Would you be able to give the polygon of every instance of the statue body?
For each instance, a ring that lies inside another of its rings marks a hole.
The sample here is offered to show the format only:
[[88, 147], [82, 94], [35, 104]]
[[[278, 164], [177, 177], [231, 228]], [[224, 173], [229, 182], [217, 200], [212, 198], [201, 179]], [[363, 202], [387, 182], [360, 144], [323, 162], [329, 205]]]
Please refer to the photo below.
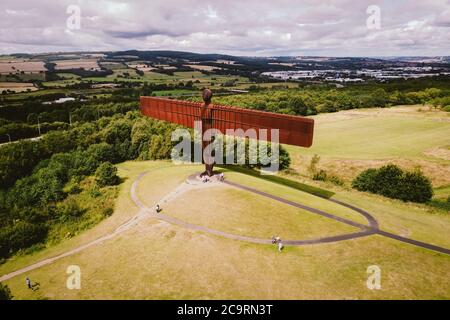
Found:
[[206, 175], [210, 177], [214, 175], [213, 170], [214, 164], [214, 154], [205, 155], [204, 151], [207, 146], [214, 140], [210, 139], [205, 139], [205, 132], [210, 129], [212, 129], [212, 110], [209, 106], [211, 102], [212, 98], [212, 91], [208, 89], [205, 89], [202, 94], [203, 102], [201, 111], [202, 131], [202, 154], [203, 162], [205, 165], [205, 171], [200, 175], [202, 176]]

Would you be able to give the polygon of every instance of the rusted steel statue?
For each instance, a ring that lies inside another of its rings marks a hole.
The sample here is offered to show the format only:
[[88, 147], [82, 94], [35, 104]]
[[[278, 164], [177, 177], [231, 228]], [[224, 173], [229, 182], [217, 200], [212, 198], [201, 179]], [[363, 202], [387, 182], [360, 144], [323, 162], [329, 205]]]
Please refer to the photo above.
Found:
[[[182, 125], [190, 128], [194, 128], [194, 121], [202, 121], [202, 141], [205, 133], [208, 129], [217, 129], [224, 133], [229, 129], [236, 130], [241, 128], [244, 132], [250, 129], [256, 129], [257, 139], [272, 141], [271, 133], [271, 129], [279, 129], [279, 143], [299, 146], [304, 147], [311, 147], [313, 139], [314, 120], [309, 118], [240, 108], [229, 106], [216, 105], [211, 103], [212, 97], [212, 93], [210, 89], [204, 89], [202, 96], [204, 102], [200, 103], [156, 97], [141, 96], [140, 101], [140, 105], [141, 113], [146, 116]], [[209, 176], [213, 175], [213, 164], [206, 164], [210, 159], [202, 158], [206, 168], [205, 174]], [[211, 142], [208, 139], [202, 143], [202, 154], [205, 147]], [[267, 129], [267, 136], [261, 136], [259, 129]]]
[[[211, 103], [212, 97], [212, 91], [208, 89], [205, 89], [202, 94], [203, 102], [201, 111], [202, 131], [202, 155], [206, 147], [212, 142], [210, 138], [205, 140], [205, 132], [208, 130], [213, 128], [212, 123], [212, 109], [209, 107]], [[209, 154], [207, 155], [203, 155], [203, 161], [205, 165], [205, 172], [201, 176], [205, 174], [211, 177], [213, 174], [214, 158], [214, 154]]]

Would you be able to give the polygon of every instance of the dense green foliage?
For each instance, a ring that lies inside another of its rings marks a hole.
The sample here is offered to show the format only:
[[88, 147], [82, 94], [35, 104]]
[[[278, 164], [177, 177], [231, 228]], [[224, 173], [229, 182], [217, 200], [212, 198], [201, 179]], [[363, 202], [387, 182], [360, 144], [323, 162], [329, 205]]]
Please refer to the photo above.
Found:
[[115, 185], [119, 182], [119, 178], [117, 175], [117, 168], [114, 166], [109, 162], [103, 162], [97, 169], [95, 173], [96, 181], [98, 185], [102, 187], [105, 186], [110, 186]]
[[[39, 135], [38, 125], [32, 125], [24, 123], [9, 123], [0, 127], [0, 143], [9, 142], [9, 138], [12, 141], [29, 138], [35, 137]], [[40, 126], [40, 130], [41, 134], [47, 133], [47, 132], [55, 130], [63, 130], [68, 128], [70, 126], [66, 123], [62, 122], [54, 122], [52, 123], [42, 123]]]
[[[15, 252], [45, 240], [49, 229], [57, 222], [83, 215], [83, 210], [73, 201], [65, 200], [69, 194], [79, 193], [79, 182], [86, 177], [96, 174], [99, 186], [111, 185], [119, 183], [116, 168], [110, 164], [132, 159], [156, 159], [169, 157], [172, 144], [170, 135], [173, 125], [142, 117], [136, 112], [131, 112], [124, 116], [104, 117], [94, 122], [74, 124], [69, 130], [57, 131], [44, 135], [42, 139], [35, 141], [22, 141], [0, 147], [0, 175], [2, 190], [0, 194], [0, 257], [6, 257]], [[93, 193], [99, 193], [93, 189]]]
[[9, 288], [7, 285], [2, 285], [4, 284], [0, 283], [0, 300], [12, 300], [13, 297]]
[[358, 190], [379, 194], [384, 196], [405, 201], [418, 202], [420, 203], [430, 201], [433, 195], [433, 190], [430, 180], [419, 170], [411, 171], [413, 172], [404, 171], [397, 166], [390, 164], [377, 169], [368, 169], [364, 171], [355, 178], [352, 183], [352, 186]]
[[425, 86], [416, 88], [405, 88], [401, 87], [394, 90], [395, 86], [391, 87], [385, 87], [379, 84], [356, 85], [342, 88], [333, 88], [329, 86], [313, 86], [296, 89], [284, 90], [258, 91], [250, 94], [219, 97], [215, 98], [213, 102], [227, 105], [231, 105], [260, 110], [287, 114], [302, 115], [313, 115], [313, 114], [360, 108], [385, 107], [392, 105], [431, 104], [436, 104], [443, 107], [448, 104], [448, 100], [450, 97], [450, 88], [444, 89], [429, 88]]

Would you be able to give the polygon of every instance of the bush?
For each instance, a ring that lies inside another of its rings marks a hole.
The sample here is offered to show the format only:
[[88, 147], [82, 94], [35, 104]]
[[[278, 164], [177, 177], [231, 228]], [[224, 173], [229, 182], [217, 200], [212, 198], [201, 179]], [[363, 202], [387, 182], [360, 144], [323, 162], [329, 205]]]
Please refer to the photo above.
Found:
[[327, 177], [328, 181], [329, 181], [334, 184], [339, 186], [343, 186], [344, 185], [344, 181], [339, 177], [335, 175], [330, 175]]
[[101, 194], [99, 187], [95, 183], [89, 191], [89, 194], [92, 198], [96, 198], [102, 195]]
[[66, 185], [63, 190], [65, 192], [69, 194], [79, 194], [82, 190], [82, 188], [80, 186], [80, 179], [77, 177], [73, 177]]
[[104, 142], [102, 143], [90, 145], [87, 151], [89, 155], [90, 155], [96, 160], [100, 162], [103, 162], [108, 161], [112, 163], [113, 163], [117, 162], [113, 146], [107, 143]]
[[317, 167], [320, 160], [320, 156], [316, 154], [311, 158], [311, 159], [310, 163], [307, 170], [308, 170], [309, 174], [313, 177], [316, 175], [317, 171]]
[[352, 187], [360, 191], [366, 191], [375, 193], [375, 178], [377, 174], [377, 170], [375, 169], [367, 169], [361, 173], [354, 179], [352, 183]]
[[118, 184], [119, 180], [119, 178], [117, 175], [117, 168], [114, 166], [109, 162], [103, 162], [97, 169], [95, 175], [97, 184], [101, 187], [105, 186], [109, 186]]
[[320, 169], [320, 170], [313, 175], [313, 180], [322, 181], [326, 181], [327, 179], [327, 174], [325, 170]]
[[13, 297], [9, 288], [7, 285], [2, 285], [4, 284], [0, 283], [0, 300], [11, 300]]
[[103, 209], [103, 215], [106, 217], [108, 217], [112, 215], [114, 211], [114, 209], [110, 207]]
[[25, 248], [42, 241], [46, 238], [47, 234], [47, 229], [45, 226], [38, 224], [32, 224], [27, 222], [19, 221], [14, 224], [4, 228], [0, 229], [0, 257], [6, 257], [12, 253]]
[[67, 219], [79, 217], [83, 215], [85, 211], [80, 207], [75, 199], [71, 198], [70, 198], [65, 201], [57, 205], [57, 212], [59, 216], [60, 216], [62, 220], [67, 220]]
[[355, 178], [352, 183], [352, 187], [360, 191], [365, 191], [385, 196], [390, 198], [399, 199], [405, 201], [409, 201], [422, 203], [431, 200], [433, 193], [431, 182], [419, 169], [411, 172], [404, 171], [396, 165], [389, 164], [378, 169], [369, 169], [364, 171]]

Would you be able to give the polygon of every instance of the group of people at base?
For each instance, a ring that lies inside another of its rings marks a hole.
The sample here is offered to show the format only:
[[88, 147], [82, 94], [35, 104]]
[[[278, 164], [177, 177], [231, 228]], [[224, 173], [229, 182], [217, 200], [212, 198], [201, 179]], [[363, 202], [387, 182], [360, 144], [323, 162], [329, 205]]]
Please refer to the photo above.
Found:
[[[203, 175], [201, 178], [202, 182], [205, 183], [211, 181], [210, 177], [206, 176], [208, 175]], [[224, 174], [223, 172], [218, 175], [218, 180], [222, 182], [224, 181]]]

